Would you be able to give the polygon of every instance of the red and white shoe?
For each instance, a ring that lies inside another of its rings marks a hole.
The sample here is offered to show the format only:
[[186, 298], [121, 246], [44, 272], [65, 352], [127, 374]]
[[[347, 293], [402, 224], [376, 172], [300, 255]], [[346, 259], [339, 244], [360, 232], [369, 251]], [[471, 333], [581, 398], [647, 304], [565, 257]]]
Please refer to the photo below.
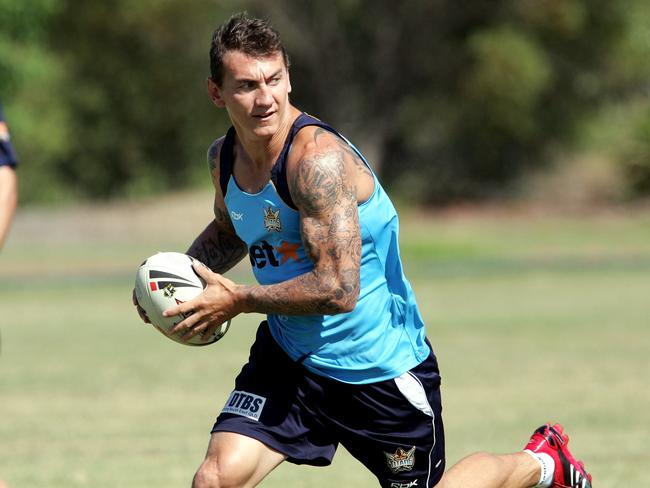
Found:
[[537, 453], [546, 453], [554, 460], [555, 468], [553, 479], [553, 487], [562, 488], [592, 488], [591, 482], [593, 477], [587, 473], [582, 462], [576, 460], [568, 449], [569, 436], [563, 433], [563, 427], [559, 424], [545, 424], [537, 429], [533, 434], [525, 449]]

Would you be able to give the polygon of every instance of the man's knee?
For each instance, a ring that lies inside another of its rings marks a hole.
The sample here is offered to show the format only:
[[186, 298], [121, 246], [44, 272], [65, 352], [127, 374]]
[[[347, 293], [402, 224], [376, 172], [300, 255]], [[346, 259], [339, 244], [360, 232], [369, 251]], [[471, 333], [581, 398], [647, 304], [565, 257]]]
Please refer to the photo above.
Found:
[[193, 479], [192, 488], [217, 488], [221, 486], [219, 480], [219, 473], [218, 464], [210, 462], [206, 459], [201, 465], [195, 474]]
[[193, 479], [192, 488], [238, 488], [244, 486], [246, 482], [245, 476], [238, 472], [234, 465], [226, 460], [222, 460], [207, 458], [201, 465], [197, 471]]

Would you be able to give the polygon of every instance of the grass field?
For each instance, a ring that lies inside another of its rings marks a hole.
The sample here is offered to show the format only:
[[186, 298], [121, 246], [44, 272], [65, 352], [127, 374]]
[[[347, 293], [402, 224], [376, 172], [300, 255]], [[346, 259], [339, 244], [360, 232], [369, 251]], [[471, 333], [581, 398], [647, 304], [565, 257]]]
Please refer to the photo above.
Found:
[[[506, 452], [521, 449], [533, 428], [549, 419], [562, 421], [573, 438], [574, 453], [586, 460], [598, 488], [650, 486], [650, 457], [646, 446], [650, 438], [650, 211], [613, 212], [576, 216], [540, 215], [527, 211], [429, 215], [406, 213], [403, 217], [402, 254], [442, 367], [448, 464], [475, 450]], [[12, 487], [186, 487], [202, 457], [213, 421], [231, 389], [233, 378], [243, 363], [260, 316], [238, 317], [224, 341], [206, 348], [187, 348], [167, 340], [139, 321], [129, 301], [135, 270], [143, 258], [158, 250], [183, 250], [210, 217], [209, 194], [117, 206], [20, 211], [8, 244], [0, 256], [0, 476]], [[341, 449], [332, 468], [281, 466], [263, 485], [270, 487], [376, 486], [374, 479]], [[251, 281], [247, 268], [241, 265], [231, 274], [238, 280]]]

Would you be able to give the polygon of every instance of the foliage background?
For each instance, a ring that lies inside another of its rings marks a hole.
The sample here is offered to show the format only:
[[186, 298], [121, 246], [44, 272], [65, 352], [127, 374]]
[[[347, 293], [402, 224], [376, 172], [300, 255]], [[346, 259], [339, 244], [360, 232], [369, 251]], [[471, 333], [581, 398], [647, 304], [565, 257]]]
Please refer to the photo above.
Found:
[[232, 13], [242, 9], [267, 18], [281, 31], [292, 60], [293, 102], [338, 127], [365, 152], [392, 192], [417, 203], [438, 204], [468, 200], [516, 198], [545, 193], [544, 187], [530, 186], [544, 173], [557, 175], [544, 183], [564, 181], [567, 187], [585, 187], [580, 195], [590, 201], [622, 201], [647, 195], [650, 190], [650, 105], [648, 98], [650, 71], [650, 5], [642, 0], [493, 0], [406, 0], [402, 2], [347, 0], [305, 2], [301, 0], [248, 1], [115, 0], [83, 2], [72, 0], [0, 0], [0, 94], [22, 160], [21, 197], [24, 203], [139, 196], [205, 183], [204, 150], [228, 125], [225, 114], [214, 109], [204, 93], [211, 31]]

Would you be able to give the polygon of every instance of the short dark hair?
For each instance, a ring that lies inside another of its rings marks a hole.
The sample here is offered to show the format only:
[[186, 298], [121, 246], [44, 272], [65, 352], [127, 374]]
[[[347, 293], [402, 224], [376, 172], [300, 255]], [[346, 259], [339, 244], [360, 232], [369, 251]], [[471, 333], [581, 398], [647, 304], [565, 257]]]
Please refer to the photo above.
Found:
[[210, 70], [212, 79], [217, 85], [221, 85], [223, 81], [223, 57], [227, 51], [240, 51], [251, 56], [268, 57], [278, 52], [282, 54], [285, 65], [288, 70], [289, 62], [287, 53], [280, 39], [279, 33], [266, 21], [248, 16], [247, 12], [241, 12], [234, 15], [214, 31], [211, 42], [210, 55]]

